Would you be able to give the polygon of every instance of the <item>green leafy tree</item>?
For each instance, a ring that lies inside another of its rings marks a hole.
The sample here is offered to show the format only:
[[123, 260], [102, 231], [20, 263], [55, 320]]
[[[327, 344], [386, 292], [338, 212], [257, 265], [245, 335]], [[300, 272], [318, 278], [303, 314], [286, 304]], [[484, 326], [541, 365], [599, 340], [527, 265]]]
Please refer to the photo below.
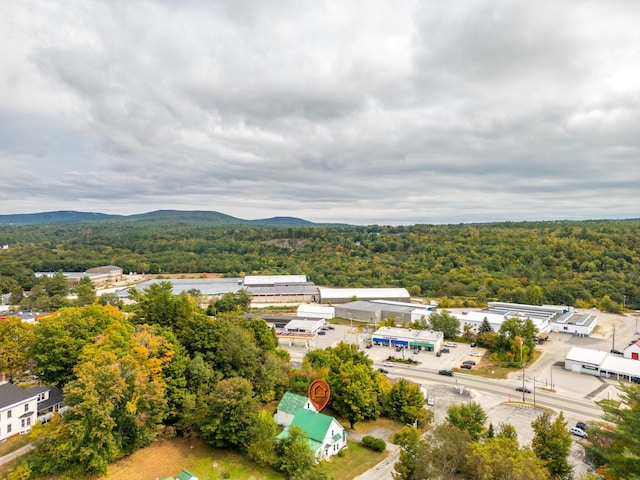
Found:
[[31, 353], [31, 349], [35, 341], [34, 326], [24, 322], [14, 316], [0, 321], [0, 372], [7, 374], [9, 382], [19, 381], [29, 374], [32, 366]]
[[215, 302], [214, 306], [217, 313], [230, 313], [234, 312], [239, 313], [247, 312], [251, 302], [251, 294], [244, 289], [242, 289], [236, 292], [230, 292], [224, 293], [220, 299]]
[[445, 422], [437, 426], [426, 434], [416, 450], [416, 469], [412, 480], [425, 480], [435, 478], [454, 478], [464, 468], [471, 438], [469, 433]]
[[96, 291], [95, 286], [89, 277], [83, 276], [75, 287], [75, 292], [77, 296], [76, 303], [80, 306], [88, 305], [94, 302], [96, 298]]
[[620, 391], [619, 401], [605, 399], [597, 402], [603, 411], [602, 417], [607, 423], [599, 427], [588, 428], [589, 441], [585, 446], [585, 452], [588, 458], [606, 478], [611, 480], [636, 479], [640, 478], [640, 441], [635, 434], [640, 426], [640, 384], [624, 384], [620, 383], [618, 387]]
[[411, 383], [404, 379], [401, 379], [392, 385], [386, 403], [385, 408], [389, 417], [400, 422], [413, 424], [416, 421], [424, 419], [424, 415], [420, 415], [420, 411], [424, 409], [424, 396], [421, 391], [419, 386]]
[[487, 419], [487, 415], [478, 403], [473, 401], [467, 403], [451, 405], [447, 411], [446, 421], [456, 427], [469, 433], [472, 440], [477, 441], [480, 437], [484, 429], [484, 425]]
[[258, 417], [259, 403], [253, 392], [251, 382], [245, 378], [234, 377], [220, 381], [207, 398], [206, 413], [200, 426], [201, 435], [204, 441], [210, 445], [222, 448], [231, 448], [245, 451], [252, 440], [251, 435]]
[[535, 434], [531, 444], [534, 453], [544, 462], [552, 478], [563, 480], [571, 480], [573, 477], [573, 467], [568, 460], [572, 443], [572, 439], [562, 412], [558, 416], [552, 423], [550, 412], [544, 412], [531, 423]]
[[401, 448], [398, 461], [394, 465], [394, 470], [392, 474], [394, 480], [414, 480], [416, 471], [417, 450], [423, 441], [417, 428], [405, 426], [394, 434], [393, 440], [395, 444], [399, 445]]
[[259, 414], [252, 428], [250, 435], [252, 439], [247, 448], [247, 454], [250, 459], [260, 465], [271, 466], [276, 466], [276, 456], [275, 452], [276, 444], [276, 439], [278, 432], [278, 427], [272, 415], [268, 412], [264, 410], [260, 410]]
[[291, 425], [288, 430], [288, 434], [285, 437], [278, 440], [275, 449], [277, 457], [277, 468], [285, 474], [288, 479], [297, 480], [322, 480], [327, 478], [322, 470], [320, 465], [316, 464], [314, 454], [309, 447], [309, 441], [307, 433], [301, 428], [295, 425]]
[[500, 422], [498, 432], [496, 437], [507, 438], [518, 441], [518, 436], [516, 428], [510, 423], [506, 423]]
[[536, 457], [532, 450], [527, 447], [521, 448], [516, 440], [503, 437], [497, 437], [493, 439], [487, 439], [484, 444], [476, 443], [469, 444], [469, 452], [467, 456], [467, 479], [472, 480], [541, 480], [550, 479], [549, 474], [540, 459]]
[[430, 325], [433, 330], [443, 332], [444, 338], [447, 339], [453, 339], [458, 336], [460, 329], [460, 321], [454, 316], [450, 314], [446, 309], [441, 312], [435, 312], [431, 313], [428, 319]]
[[338, 413], [348, 419], [352, 429], [356, 423], [365, 419], [376, 419], [380, 413], [380, 405], [378, 401], [377, 384], [374, 379], [374, 374], [368, 365], [362, 364], [347, 363], [337, 372], [332, 371], [327, 377], [332, 393], [330, 404]]
[[118, 308], [122, 309], [124, 305], [123, 301], [117, 294], [113, 293], [104, 293], [99, 296], [98, 302], [102, 305], [111, 305]]
[[49, 475], [54, 473], [68, 471], [85, 475], [92, 472], [105, 473], [110, 462], [147, 444], [155, 438], [165, 413], [165, 385], [162, 375], [162, 368], [171, 361], [172, 353], [169, 349], [160, 348], [165, 342], [150, 330], [136, 332], [131, 324], [120, 322], [111, 324], [95, 342], [84, 347], [75, 370], [75, 378], [65, 387], [65, 401], [69, 407], [62, 421], [53, 425], [48, 432], [36, 439], [37, 453], [34, 457], [32, 467], [36, 473]]
[[74, 377], [73, 369], [77, 363], [81, 352], [85, 346], [94, 342], [97, 335], [104, 331], [110, 323], [124, 321], [124, 314], [113, 307], [94, 305], [83, 307], [70, 307], [59, 310], [57, 316], [43, 319], [34, 328], [35, 339], [32, 351], [36, 374], [45, 383], [62, 387]]

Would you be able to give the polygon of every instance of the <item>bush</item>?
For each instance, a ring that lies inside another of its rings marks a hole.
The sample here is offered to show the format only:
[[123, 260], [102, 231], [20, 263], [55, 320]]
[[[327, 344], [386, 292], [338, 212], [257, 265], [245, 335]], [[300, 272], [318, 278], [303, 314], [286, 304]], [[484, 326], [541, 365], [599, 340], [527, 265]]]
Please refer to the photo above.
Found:
[[364, 436], [362, 440], [362, 444], [366, 447], [373, 450], [381, 452], [386, 449], [386, 442], [382, 439], [370, 436]]

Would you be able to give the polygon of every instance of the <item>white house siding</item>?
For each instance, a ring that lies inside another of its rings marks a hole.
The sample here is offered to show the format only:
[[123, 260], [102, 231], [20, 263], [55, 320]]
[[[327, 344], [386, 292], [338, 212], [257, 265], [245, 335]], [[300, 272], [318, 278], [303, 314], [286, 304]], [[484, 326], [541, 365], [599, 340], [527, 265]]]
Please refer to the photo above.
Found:
[[29, 432], [36, 421], [37, 409], [37, 395], [23, 401], [5, 407], [0, 410], [0, 442], [15, 435]]

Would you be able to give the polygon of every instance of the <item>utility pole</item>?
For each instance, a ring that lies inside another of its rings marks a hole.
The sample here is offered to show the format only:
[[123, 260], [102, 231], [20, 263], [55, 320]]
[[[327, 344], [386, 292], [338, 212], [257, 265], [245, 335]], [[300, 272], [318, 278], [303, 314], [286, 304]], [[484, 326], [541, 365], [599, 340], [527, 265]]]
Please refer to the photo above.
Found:
[[612, 350], [616, 349], [615, 348], [615, 336], [616, 328], [616, 324], [614, 321], [613, 326], [612, 344]]
[[520, 353], [520, 357], [522, 368], [522, 381], [523, 379], [522, 386], [522, 402], [525, 403], [525, 366], [523, 362], [523, 340], [521, 337], [520, 342], [520, 348], [521, 346]]
[[535, 375], [533, 378], [533, 402], [535, 406], [536, 404], [536, 384]]

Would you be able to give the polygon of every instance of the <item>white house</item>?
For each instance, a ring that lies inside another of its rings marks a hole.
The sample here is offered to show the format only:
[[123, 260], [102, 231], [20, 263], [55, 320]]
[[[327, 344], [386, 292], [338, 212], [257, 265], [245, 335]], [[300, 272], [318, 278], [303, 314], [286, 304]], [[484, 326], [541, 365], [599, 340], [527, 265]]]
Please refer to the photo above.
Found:
[[0, 383], [0, 442], [17, 434], [26, 433], [30, 431], [32, 425], [36, 422], [37, 416], [37, 405], [40, 392], [30, 389], [23, 389], [6, 382]]
[[327, 415], [302, 408], [300, 408], [296, 413], [291, 425], [278, 435], [278, 438], [286, 438], [290, 427], [295, 425], [303, 429], [307, 434], [309, 438], [309, 447], [314, 453], [317, 461], [327, 459], [336, 454], [343, 448], [347, 447], [347, 437], [346, 432], [340, 423], [332, 417]]
[[286, 392], [276, 408], [276, 413], [273, 415], [275, 420], [278, 425], [289, 426], [293, 420], [298, 409], [303, 408], [314, 412], [318, 411], [308, 398], [308, 397], [295, 394], [290, 392]]
[[63, 396], [61, 390], [55, 387], [47, 386], [41, 386], [23, 389], [7, 382], [0, 382], [0, 442], [14, 435], [28, 433], [35, 422], [48, 422], [56, 412], [63, 414], [67, 407], [63, 407]]

